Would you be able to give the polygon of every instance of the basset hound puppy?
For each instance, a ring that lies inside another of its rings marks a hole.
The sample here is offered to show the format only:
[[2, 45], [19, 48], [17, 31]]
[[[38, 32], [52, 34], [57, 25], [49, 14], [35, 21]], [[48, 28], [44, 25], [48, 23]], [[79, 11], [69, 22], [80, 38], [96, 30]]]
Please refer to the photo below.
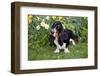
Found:
[[65, 54], [66, 53], [69, 53], [68, 46], [71, 42], [74, 46], [75, 44], [75, 39], [76, 41], [78, 37], [70, 30], [68, 29], [64, 29], [61, 22], [59, 21], [55, 21], [52, 26], [51, 28], [50, 41], [50, 42], [55, 44], [57, 48], [55, 48], [57, 49], [53, 52], [58, 53], [60, 52], [60, 49], [64, 49]]

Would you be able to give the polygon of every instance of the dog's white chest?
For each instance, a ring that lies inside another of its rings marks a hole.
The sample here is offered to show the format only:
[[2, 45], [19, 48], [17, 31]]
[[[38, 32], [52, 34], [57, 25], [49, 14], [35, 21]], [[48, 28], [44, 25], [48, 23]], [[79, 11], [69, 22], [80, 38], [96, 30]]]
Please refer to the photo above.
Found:
[[59, 45], [61, 44], [59, 44], [57, 39], [55, 39], [54, 42], [57, 47], [57, 48], [61, 49], [65, 49], [66, 47], [66, 43], [62, 43], [64, 44], [61, 46]]
[[61, 46], [59, 44], [57, 39], [55, 39], [54, 42], [57, 47], [57, 49], [53, 52], [58, 53], [59, 53], [60, 49], [64, 49], [65, 54], [66, 53], [70, 53], [69, 52], [68, 48], [66, 48], [66, 43], [62, 43], [64, 44]]

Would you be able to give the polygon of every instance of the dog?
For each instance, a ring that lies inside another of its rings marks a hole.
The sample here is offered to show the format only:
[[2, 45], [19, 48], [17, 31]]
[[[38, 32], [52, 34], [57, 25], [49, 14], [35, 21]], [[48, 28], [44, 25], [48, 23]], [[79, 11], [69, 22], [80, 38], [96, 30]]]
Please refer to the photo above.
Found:
[[75, 40], [77, 40], [77, 36], [73, 33], [74, 32], [68, 29], [64, 29], [61, 22], [59, 21], [55, 21], [52, 26], [51, 28], [51, 32], [50, 37], [49, 39], [51, 44], [55, 44], [57, 48], [56, 49], [54, 52], [55, 53], [59, 53], [60, 51], [60, 49], [64, 49], [65, 54], [66, 53], [69, 53], [68, 46], [71, 42], [74, 46], [75, 44]]

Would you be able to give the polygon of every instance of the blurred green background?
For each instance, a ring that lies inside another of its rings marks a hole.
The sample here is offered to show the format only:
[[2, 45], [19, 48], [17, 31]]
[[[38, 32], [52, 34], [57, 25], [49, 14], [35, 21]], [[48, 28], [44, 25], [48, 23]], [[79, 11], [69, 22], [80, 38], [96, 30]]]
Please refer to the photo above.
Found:
[[[87, 58], [88, 56], [87, 44], [88, 28], [88, 19], [87, 17], [83, 17], [67, 16], [51, 16], [33, 15], [29, 14], [28, 17], [28, 60], [45, 60], [60, 59], [72, 59], [83, 58]], [[55, 55], [54, 51], [56, 48], [55, 46], [51, 46], [49, 45], [50, 43], [48, 39], [50, 34], [51, 27], [53, 23], [54, 22], [59, 20], [60, 21], [65, 29], [67, 28], [72, 30], [75, 34], [76, 35], [78, 36], [79, 40], [79, 41], [75, 46], [71, 45], [69, 47], [70, 53], [65, 54], [63, 51], [63, 49], [60, 53], [56, 54]]]

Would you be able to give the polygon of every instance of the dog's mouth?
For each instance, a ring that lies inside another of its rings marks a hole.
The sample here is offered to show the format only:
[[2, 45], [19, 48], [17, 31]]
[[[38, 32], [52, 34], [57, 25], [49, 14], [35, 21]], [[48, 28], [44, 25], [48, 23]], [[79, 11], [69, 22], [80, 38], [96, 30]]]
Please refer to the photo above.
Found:
[[54, 37], [57, 37], [57, 33], [56, 29], [52, 29], [51, 31], [51, 35]]
[[57, 36], [55, 32], [51, 32], [51, 34], [54, 38], [55, 37]]

